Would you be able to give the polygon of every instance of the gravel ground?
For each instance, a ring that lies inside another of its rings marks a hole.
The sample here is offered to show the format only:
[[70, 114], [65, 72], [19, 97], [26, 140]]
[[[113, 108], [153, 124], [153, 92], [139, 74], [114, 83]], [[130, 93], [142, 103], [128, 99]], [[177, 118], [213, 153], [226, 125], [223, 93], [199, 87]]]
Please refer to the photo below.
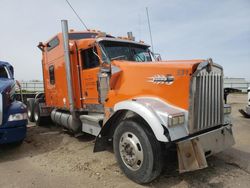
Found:
[[65, 132], [59, 127], [52, 126], [44, 127], [37, 127], [31, 124], [29, 125], [27, 137], [22, 145], [18, 147], [7, 145], [0, 146], [0, 187], [51, 187], [55, 188], [72, 187], [165, 187], [181, 187], [179, 188], [192, 187], [249, 187], [250, 183], [250, 119], [244, 119], [237, 110], [245, 107], [247, 100], [247, 96], [242, 94], [229, 95], [229, 102], [233, 108], [233, 114], [234, 132], [236, 143], [233, 147], [214, 156], [208, 158], [209, 167], [202, 170], [182, 174], [178, 174], [176, 162], [168, 162], [162, 175], [150, 184], [142, 186], [134, 183], [125, 177], [125, 175], [119, 169], [112, 151], [106, 151], [97, 153], [93, 153], [94, 137], [86, 135], [79, 138], [75, 138], [71, 135]]

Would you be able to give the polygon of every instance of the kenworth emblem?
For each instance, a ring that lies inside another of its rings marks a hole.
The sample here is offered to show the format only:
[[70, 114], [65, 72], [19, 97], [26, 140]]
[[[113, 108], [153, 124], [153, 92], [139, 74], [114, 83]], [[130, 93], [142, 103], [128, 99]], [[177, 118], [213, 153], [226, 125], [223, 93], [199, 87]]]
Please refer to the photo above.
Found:
[[163, 84], [170, 85], [172, 84], [174, 80], [174, 76], [173, 76], [169, 74], [165, 75], [167, 76], [161, 75], [155, 75], [151, 77], [148, 77], [149, 80], [147, 81], [150, 82], [157, 84]]

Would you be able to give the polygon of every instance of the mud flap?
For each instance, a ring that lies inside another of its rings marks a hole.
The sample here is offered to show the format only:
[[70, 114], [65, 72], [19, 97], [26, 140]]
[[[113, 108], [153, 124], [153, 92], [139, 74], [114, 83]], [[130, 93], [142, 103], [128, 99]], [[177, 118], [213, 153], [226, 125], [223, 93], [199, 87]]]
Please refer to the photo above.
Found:
[[198, 138], [191, 140], [187, 140], [179, 142], [177, 144], [178, 161], [179, 165], [179, 172], [182, 173], [190, 171], [192, 171], [205, 168], [208, 166], [207, 163], [204, 151], [203, 150], [202, 146], [200, 143]]

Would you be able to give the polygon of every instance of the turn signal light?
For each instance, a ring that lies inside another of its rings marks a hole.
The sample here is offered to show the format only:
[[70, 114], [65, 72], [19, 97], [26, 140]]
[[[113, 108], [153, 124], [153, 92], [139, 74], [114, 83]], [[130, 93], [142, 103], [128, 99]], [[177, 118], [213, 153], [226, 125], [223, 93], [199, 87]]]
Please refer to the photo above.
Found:
[[184, 124], [185, 120], [185, 118], [184, 114], [180, 114], [182, 115], [172, 115], [168, 117], [168, 126], [172, 126]]

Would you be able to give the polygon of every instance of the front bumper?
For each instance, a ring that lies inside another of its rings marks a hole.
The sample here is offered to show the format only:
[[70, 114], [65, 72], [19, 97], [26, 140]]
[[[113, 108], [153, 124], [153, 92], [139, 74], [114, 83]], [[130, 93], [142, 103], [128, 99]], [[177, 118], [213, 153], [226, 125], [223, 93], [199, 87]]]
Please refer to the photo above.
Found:
[[194, 136], [181, 141], [177, 142], [177, 148], [178, 154], [179, 168], [180, 172], [184, 172], [191, 171], [204, 168], [208, 166], [207, 165], [206, 157], [222, 151], [228, 148], [233, 145], [235, 143], [232, 131], [232, 129], [231, 125], [228, 125], [196, 136]]
[[27, 122], [27, 120], [25, 120], [18, 122], [19, 121], [12, 122], [8, 122], [6, 126], [0, 127], [0, 144], [3, 144], [17, 142], [23, 140], [26, 136], [27, 126], [26, 128]]
[[198, 139], [199, 140], [206, 155], [206, 157], [222, 151], [230, 147], [235, 144], [235, 142], [232, 131], [232, 127], [231, 125], [227, 125], [218, 129], [190, 138], [188, 140]]

